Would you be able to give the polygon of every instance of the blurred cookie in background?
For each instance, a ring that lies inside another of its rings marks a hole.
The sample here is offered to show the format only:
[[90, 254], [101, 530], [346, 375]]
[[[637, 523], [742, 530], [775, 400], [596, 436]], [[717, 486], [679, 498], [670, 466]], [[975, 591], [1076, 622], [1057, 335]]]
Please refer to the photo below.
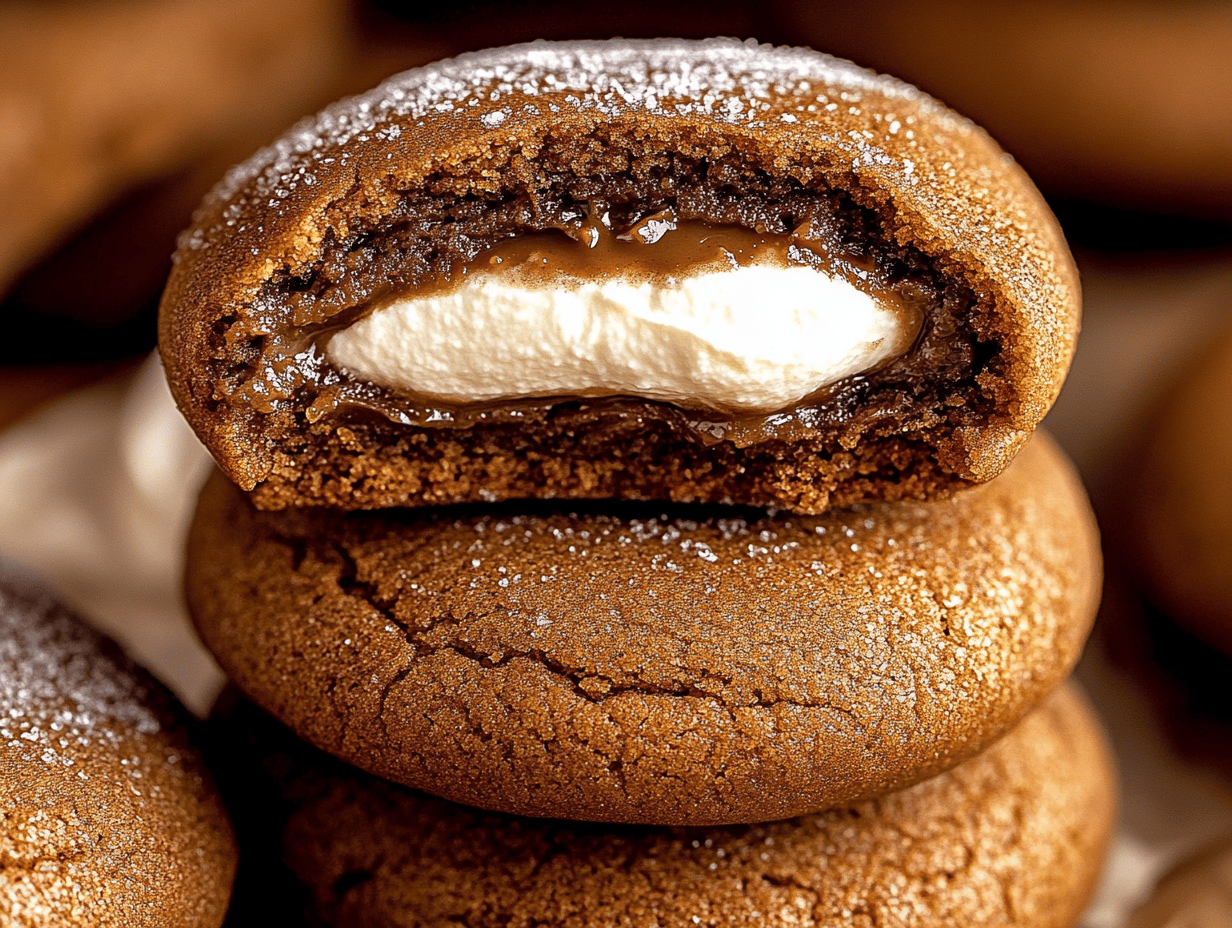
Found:
[[1232, 840], [1225, 840], [1212, 847], [1206, 848], [1181, 863], [1160, 880], [1153, 894], [1128, 920], [1127, 928], [1227, 928], [1232, 925]]
[[227, 137], [258, 131], [280, 110], [284, 119], [313, 104], [322, 81], [329, 81], [340, 57], [345, 9], [339, 0], [277, 0], [259, 7], [237, 0], [145, 0], [135, 3], [78, 0], [64, 3], [12, 2], [0, 7], [0, 174], [0, 201], [7, 219], [0, 233], [0, 288], [12, 282], [18, 272], [129, 185], [172, 172]]
[[1150, 599], [1169, 616], [1226, 653], [1232, 654], [1232, 417], [1228, 413], [1232, 400], [1232, 328], [1215, 337], [1209, 351], [1186, 373], [1162, 403], [1146, 434], [1140, 459], [1126, 476], [1130, 487], [1126, 501], [1127, 534], [1124, 539], [1141, 569], [1140, 578]]
[[0, 210], [6, 218], [0, 232], [0, 305], [10, 336], [0, 348], [0, 364], [72, 361], [137, 354], [153, 347], [155, 310], [179, 231], [187, 225], [197, 201], [233, 162], [332, 98], [363, 89], [385, 74], [450, 52], [409, 27], [393, 31], [364, 19], [349, 0], [276, 0], [259, 6], [236, 0], [143, 0], [133, 3], [86, 0], [52, 3], [18, 0], [0, 6]]
[[157, 299], [168, 274], [177, 235], [186, 224], [202, 190], [207, 189], [225, 165], [213, 160], [123, 192], [83, 229], [20, 275], [0, 304], [13, 336], [0, 344], [0, 364], [41, 365], [77, 363], [132, 356], [153, 347]]
[[[1118, 447], [1118, 452], [1104, 463], [1105, 488], [1095, 503], [1102, 528], [1107, 577], [1096, 639], [1150, 703], [1175, 752], [1195, 764], [1232, 779], [1232, 698], [1225, 683], [1232, 673], [1232, 421], [1227, 412], [1232, 399], [1232, 308], [1225, 298], [1210, 302], [1204, 315], [1199, 302], [1192, 305], [1194, 319], [1205, 319], [1207, 334], [1171, 351], [1168, 362], [1157, 371]], [[1127, 355], [1123, 362], [1146, 378], [1149, 372]]]
[[873, 0], [778, 0], [775, 40], [807, 44], [906, 79], [983, 125], [1022, 164], [1048, 196], [1089, 200], [1151, 212], [1232, 219], [1232, 75], [1232, 5], [1208, 2], [1160, 3], [1145, 0], [1117, 3], [1110, 0], [1018, 0], [994, 5], [965, 0]]

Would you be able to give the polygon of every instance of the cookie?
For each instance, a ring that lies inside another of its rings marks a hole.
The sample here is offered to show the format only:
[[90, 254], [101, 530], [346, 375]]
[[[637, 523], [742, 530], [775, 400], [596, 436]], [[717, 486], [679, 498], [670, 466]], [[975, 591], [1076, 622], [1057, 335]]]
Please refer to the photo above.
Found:
[[1098, 603], [1100, 564], [1096, 527], [1077, 479], [1051, 443], [1040, 438], [996, 481], [936, 503], [877, 503], [816, 517], [791, 517], [723, 507], [640, 508], [629, 503], [570, 510], [545, 505], [333, 513], [313, 509], [261, 512], [219, 474], [206, 486], [190, 534], [186, 581], [189, 609], [204, 642], [239, 688], [310, 742], [370, 771], [460, 802], [519, 814], [592, 820], [692, 825], [775, 820], [904, 787], [970, 757], [1012, 726], [1066, 676], [1079, 654]]
[[148, 926], [154, 928], [216, 928], [223, 922], [236, 867], [235, 841], [218, 793], [187, 733], [188, 715], [160, 685], [125, 658], [114, 644], [84, 626], [54, 601], [50, 594], [5, 560], [0, 563], [0, 797], [0, 924], [19, 926]]
[[1193, 855], [1179, 864], [1159, 880], [1150, 898], [1137, 909], [1126, 922], [1127, 928], [1225, 928], [1232, 925], [1232, 842], [1224, 840]]
[[241, 773], [235, 783], [248, 843], [241, 883], [258, 873], [234, 910], [236, 925], [280, 923], [301, 905], [269, 892], [270, 877], [260, 869], [281, 854], [305, 889], [313, 924], [358, 926], [541, 925], [556, 928], [659, 925], [764, 926], [796, 925], [922, 928], [962, 925], [1062, 928], [1073, 924], [1093, 891], [1114, 821], [1115, 784], [1103, 735], [1079, 691], [1066, 686], [986, 752], [909, 790], [834, 811], [769, 824], [709, 829], [618, 827], [514, 818], [456, 806], [360, 773], [296, 743], [285, 731], [280, 742], [264, 730], [242, 749], [232, 740], [231, 757], [263, 757], [261, 774]]
[[[972, 0], [941, 0], [925, 5], [896, 0], [857, 5], [781, 0], [774, 7], [778, 31], [795, 41], [819, 45], [871, 68], [895, 73], [939, 96], [986, 127], [1028, 171], [1050, 197], [1104, 202], [1138, 211], [1204, 216], [1225, 222], [1232, 217], [1232, 182], [1225, 168], [1232, 152], [1232, 14], [1223, 3], [1177, 2], [1164, 5], [1101, 3], [1084, 4], [1012, 2], [989, 8]], [[1168, 80], [1161, 83], [1157, 67], [1142, 67], [1147, 60], [1166, 67]]]
[[1014, 457], [1055, 398], [1073, 352], [1080, 304], [1076, 271], [1055, 220], [1026, 176], [982, 131], [913, 88], [814, 52], [725, 41], [655, 41], [533, 44], [474, 54], [402, 74], [364, 95], [327, 109], [236, 169], [209, 195], [182, 240], [161, 306], [160, 345], [176, 401], [225, 471], [265, 509], [313, 504], [366, 508], [521, 498], [617, 498], [774, 505], [808, 514], [873, 498], [926, 498], [992, 478]]
[[1140, 578], [1154, 602], [1170, 616], [1227, 653], [1232, 653], [1232, 479], [1232, 428], [1226, 412], [1232, 397], [1232, 333], [1231, 329], [1216, 338], [1205, 356], [1188, 372], [1159, 409], [1133, 475], [1126, 508], [1131, 522], [1125, 536], [1141, 567]]
[[[0, 4], [0, 134], [6, 141], [0, 152], [0, 207], [9, 218], [0, 227], [0, 294], [8, 290], [22, 272], [123, 194], [170, 177], [227, 148], [229, 138], [250, 146], [266, 139], [333, 92], [347, 57], [346, 4], [338, 0], [276, 0], [258, 12], [242, 0], [151, 0], [133, 5], [88, 0], [66, 4], [10, 3]], [[60, 314], [88, 319], [72, 302]]]

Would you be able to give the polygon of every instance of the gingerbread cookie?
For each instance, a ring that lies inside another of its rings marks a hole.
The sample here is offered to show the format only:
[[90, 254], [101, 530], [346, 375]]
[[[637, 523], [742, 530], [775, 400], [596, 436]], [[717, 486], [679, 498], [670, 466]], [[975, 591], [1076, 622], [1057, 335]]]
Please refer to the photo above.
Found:
[[534, 44], [468, 55], [396, 76], [366, 95], [335, 104], [232, 172], [208, 197], [182, 241], [162, 305], [160, 344], [174, 394], [188, 419], [228, 473], [265, 509], [310, 504], [364, 508], [533, 497], [661, 499], [775, 505], [810, 514], [868, 499], [929, 497], [994, 477], [1022, 447], [1060, 389], [1076, 339], [1079, 311], [1077, 274], [1057, 225], [1029, 179], [982, 131], [908, 85], [811, 51], [711, 40]]
[[31, 928], [71, 926], [147, 926], [153, 928], [216, 928], [223, 922], [236, 866], [236, 848], [227, 815], [197, 751], [187, 738], [187, 714], [161, 686], [125, 658], [114, 644], [84, 626], [9, 562], [0, 561], [0, 808], [0, 924]]
[[1049, 441], [1040, 438], [998, 480], [937, 503], [877, 503], [819, 517], [791, 517], [729, 507], [654, 508], [593, 503], [587, 510], [536, 505], [337, 514], [314, 509], [262, 512], [218, 474], [206, 487], [190, 534], [187, 576], [188, 605], [204, 641], [240, 688], [309, 741], [373, 772], [467, 804], [530, 815], [663, 824], [714, 824], [783, 818], [904, 787], [970, 757], [1013, 725], [1067, 675], [1082, 648], [1098, 603], [1100, 560], [1095, 525], [1077, 478]]
[[[984, 753], [950, 771], [902, 792], [834, 811], [775, 823], [717, 829], [618, 827], [522, 819], [456, 806], [360, 773], [304, 746], [266, 717], [233, 726], [229, 746], [246, 850], [241, 896], [233, 914], [237, 925], [281, 923], [307, 899], [313, 922], [333, 926], [470, 926], [541, 925], [604, 928], [626, 925], [788, 926], [937, 928], [958, 925], [994, 925], [1012, 928], [1069, 928], [1083, 909], [1098, 876], [1114, 818], [1114, 777], [1100, 728], [1076, 688], [1065, 687]], [[304, 888], [300, 895], [274, 893], [268, 867], [282, 855]], [[237, 766], [239, 757], [263, 757], [261, 774]]]

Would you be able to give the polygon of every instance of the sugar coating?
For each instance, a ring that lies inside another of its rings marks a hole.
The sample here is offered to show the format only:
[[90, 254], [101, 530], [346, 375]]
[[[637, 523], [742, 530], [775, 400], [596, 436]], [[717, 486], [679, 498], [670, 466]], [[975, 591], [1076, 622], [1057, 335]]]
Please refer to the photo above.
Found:
[[[393, 118], [412, 121], [450, 113], [464, 113], [491, 130], [503, 126], [515, 112], [506, 100], [516, 96], [520, 110], [533, 115], [535, 97], [563, 95], [569, 107], [615, 116], [634, 110], [683, 116], [700, 115], [757, 129], [773, 119], [788, 125], [800, 119], [792, 112], [821, 108], [858, 110], [862, 90], [901, 99], [960, 130], [974, 129], [971, 124], [910, 85], [808, 49], [796, 49], [718, 38], [691, 43], [666, 40], [562, 43], [538, 42], [467, 54], [395, 76], [368, 92], [342, 101], [301, 122], [281, 138], [231, 170], [210, 194], [206, 205], [231, 201], [246, 186], [245, 198], [283, 200], [300, 184], [315, 184], [310, 165], [322, 160], [322, 152], [341, 149], [367, 135], [395, 139], [404, 132], [399, 125], [384, 127]], [[889, 164], [893, 160], [872, 142], [872, 134], [854, 133], [838, 144], [850, 152], [853, 165]], [[190, 229], [181, 240], [181, 247], [200, 248], [210, 242], [210, 234]], [[915, 116], [902, 123], [889, 122], [887, 131], [912, 135]], [[900, 164], [906, 177], [915, 170], [912, 161]]]
[[1082, 648], [1099, 597], [1099, 554], [1094, 524], [1080, 487], [1055, 450], [1038, 440], [998, 480], [946, 502], [868, 506], [813, 518], [704, 507], [661, 515], [657, 506], [599, 505], [590, 511], [482, 507], [464, 514], [259, 512], [220, 477], [208, 484], [191, 533], [186, 581], [190, 610], [205, 643], [239, 687], [309, 741], [373, 772], [467, 804], [530, 815], [690, 825], [776, 819], [899, 788], [960, 762], [1003, 733], [1067, 674]]
[[19, 752], [20, 760], [74, 767], [74, 748], [89, 748], [97, 742], [114, 749], [134, 732], [155, 735], [162, 729], [160, 717], [144, 704], [150, 693], [143, 677], [134, 674], [128, 662], [117, 662], [114, 650], [101, 647], [102, 637], [73, 618], [40, 583], [26, 578], [7, 561], [0, 561], [0, 738], [8, 750]]
[[0, 560], [0, 797], [0, 926], [197, 926], [213, 928], [222, 922], [235, 864], [233, 839], [218, 797], [185, 733], [183, 713], [157, 684], [123, 657], [116, 646], [74, 619], [36, 580], [6, 560]]

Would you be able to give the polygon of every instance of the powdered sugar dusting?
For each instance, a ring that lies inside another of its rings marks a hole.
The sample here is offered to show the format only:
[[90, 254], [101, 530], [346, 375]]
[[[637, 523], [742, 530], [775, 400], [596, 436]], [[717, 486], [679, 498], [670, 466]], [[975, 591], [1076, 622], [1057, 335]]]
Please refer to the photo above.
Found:
[[212, 925], [220, 924], [234, 875], [235, 845], [221, 804], [199, 758], [187, 742], [169, 696], [104, 637], [90, 630], [60, 605], [39, 581], [0, 557], [0, 807], [0, 925]]
[[[757, 125], [767, 119], [782, 120], [782, 106], [824, 108], [837, 87], [845, 106], [860, 99], [861, 92], [874, 91], [880, 96], [908, 100], [912, 109], [927, 108], [938, 118], [965, 122], [912, 86], [808, 49], [776, 47], [731, 39], [713, 39], [700, 42], [653, 40], [618, 42], [538, 42], [464, 55], [396, 75], [369, 92], [335, 104], [301, 122], [279, 140], [234, 169], [214, 188], [206, 204], [226, 202], [255, 180], [254, 199], [269, 198], [289, 178], [308, 175], [308, 165], [364, 135], [376, 135], [388, 121], [412, 122], [439, 114], [466, 113], [489, 129], [501, 126], [513, 113], [507, 102], [512, 97], [528, 112], [538, 109], [526, 100], [549, 95], [579, 110], [594, 110], [612, 116], [631, 111], [666, 112], [682, 115], [706, 115], [723, 122]], [[184, 236], [181, 248], [200, 248], [205, 242], [201, 237]], [[869, 148], [863, 137], [856, 142], [856, 149]]]
[[159, 718], [144, 703], [147, 687], [130, 666], [113, 656], [115, 650], [58, 604], [46, 589], [10, 563], [0, 559], [0, 745], [11, 761], [38, 762], [72, 768], [81, 752], [100, 742], [115, 745], [135, 731], [149, 735], [161, 729]]

